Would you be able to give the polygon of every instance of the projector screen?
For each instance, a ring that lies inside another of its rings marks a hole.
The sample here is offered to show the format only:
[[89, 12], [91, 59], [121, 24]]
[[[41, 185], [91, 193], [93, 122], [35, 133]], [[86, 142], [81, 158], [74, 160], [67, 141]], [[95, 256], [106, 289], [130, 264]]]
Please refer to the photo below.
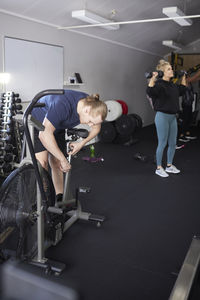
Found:
[[23, 102], [30, 102], [38, 92], [48, 89], [63, 89], [63, 76], [64, 78], [63, 64], [64, 50], [62, 46], [53, 45], [31, 41], [24, 40], [8, 37], [4, 37], [4, 72], [9, 73], [10, 75], [10, 80], [5, 86], [5, 91], [12, 91], [19, 94]]

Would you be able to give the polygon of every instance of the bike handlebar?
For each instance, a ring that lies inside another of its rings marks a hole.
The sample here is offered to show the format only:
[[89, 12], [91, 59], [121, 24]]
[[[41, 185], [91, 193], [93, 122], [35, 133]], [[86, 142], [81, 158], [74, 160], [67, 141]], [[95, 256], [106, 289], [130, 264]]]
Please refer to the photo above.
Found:
[[36, 104], [39, 100], [41, 98], [44, 96], [49, 95], [60, 95], [64, 94], [64, 90], [62, 89], [48, 89], [50, 90], [46, 90], [42, 91], [35, 95], [35, 96], [31, 102], [26, 109], [24, 113], [24, 117], [27, 117], [32, 111]]

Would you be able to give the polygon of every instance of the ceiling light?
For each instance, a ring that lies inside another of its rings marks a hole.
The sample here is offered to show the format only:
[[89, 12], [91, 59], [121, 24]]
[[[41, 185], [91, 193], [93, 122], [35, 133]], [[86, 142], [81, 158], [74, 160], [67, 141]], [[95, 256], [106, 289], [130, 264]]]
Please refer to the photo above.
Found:
[[180, 47], [182, 46], [176, 43], [171, 40], [166, 40], [162, 41], [162, 43], [163, 45], [177, 50], [181, 50], [182, 48]]
[[[162, 12], [169, 17], [172, 17], [173, 18], [185, 16], [185, 15], [180, 9], [175, 6], [173, 7], [167, 7], [163, 8]], [[182, 26], [188, 26], [192, 25], [192, 20], [190, 19], [186, 19], [182, 18], [180, 19], [174, 19], [175, 22]]]
[[[91, 24], [108, 23], [113, 21], [104, 18], [91, 12], [87, 10], [75, 10], [77, 11], [72, 11], [72, 17], [75, 18]], [[102, 26], [102, 27], [109, 30], [115, 30], [119, 29], [120, 25], [116, 24], [117, 25], [113, 24], [114, 25]]]

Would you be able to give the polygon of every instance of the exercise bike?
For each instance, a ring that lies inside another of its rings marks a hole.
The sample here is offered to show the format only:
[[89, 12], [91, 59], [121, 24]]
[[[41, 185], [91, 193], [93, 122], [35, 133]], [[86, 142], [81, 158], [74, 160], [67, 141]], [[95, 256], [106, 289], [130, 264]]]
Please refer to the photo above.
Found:
[[[80, 202], [78, 198], [79, 193], [86, 193], [90, 192], [90, 188], [86, 187], [77, 187], [74, 198], [70, 189], [70, 179], [71, 171], [65, 174], [63, 198], [61, 202], [56, 202], [55, 192], [52, 180], [50, 174], [44, 169], [40, 165], [35, 156], [33, 142], [34, 144], [33, 131], [35, 127], [39, 131], [44, 130], [44, 126], [30, 115], [33, 109], [45, 105], [37, 102], [42, 96], [53, 94], [63, 94], [64, 90], [46, 90], [37, 94], [29, 105], [24, 113], [23, 120], [24, 131], [25, 137], [23, 143], [22, 159], [18, 168], [11, 173], [4, 182], [0, 190], [0, 258], [5, 260], [12, 256], [22, 261], [27, 261], [32, 264], [45, 268], [45, 272], [53, 272], [58, 275], [64, 270], [65, 266], [63, 263], [57, 262], [50, 260], [45, 257], [45, 250], [49, 247], [58, 243], [63, 237], [64, 232], [78, 220], [92, 221], [96, 223], [99, 228], [105, 218], [102, 216], [94, 215], [90, 213], [82, 211]], [[67, 134], [69, 138], [68, 143], [68, 147], [70, 147], [70, 142], [77, 140], [79, 138], [86, 138], [88, 135], [88, 131], [84, 129], [77, 129], [68, 129]], [[69, 151], [68, 161], [71, 163], [72, 158]]]

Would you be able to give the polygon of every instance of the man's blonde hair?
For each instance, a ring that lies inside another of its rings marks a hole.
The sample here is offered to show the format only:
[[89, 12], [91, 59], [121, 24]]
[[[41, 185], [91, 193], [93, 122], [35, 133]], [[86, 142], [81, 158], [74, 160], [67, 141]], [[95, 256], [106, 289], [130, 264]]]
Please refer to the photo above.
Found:
[[93, 94], [83, 99], [84, 105], [87, 106], [91, 107], [91, 115], [95, 117], [99, 115], [101, 116], [103, 121], [104, 121], [107, 115], [107, 106], [103, 101], [99, 100], [99, 94]]

